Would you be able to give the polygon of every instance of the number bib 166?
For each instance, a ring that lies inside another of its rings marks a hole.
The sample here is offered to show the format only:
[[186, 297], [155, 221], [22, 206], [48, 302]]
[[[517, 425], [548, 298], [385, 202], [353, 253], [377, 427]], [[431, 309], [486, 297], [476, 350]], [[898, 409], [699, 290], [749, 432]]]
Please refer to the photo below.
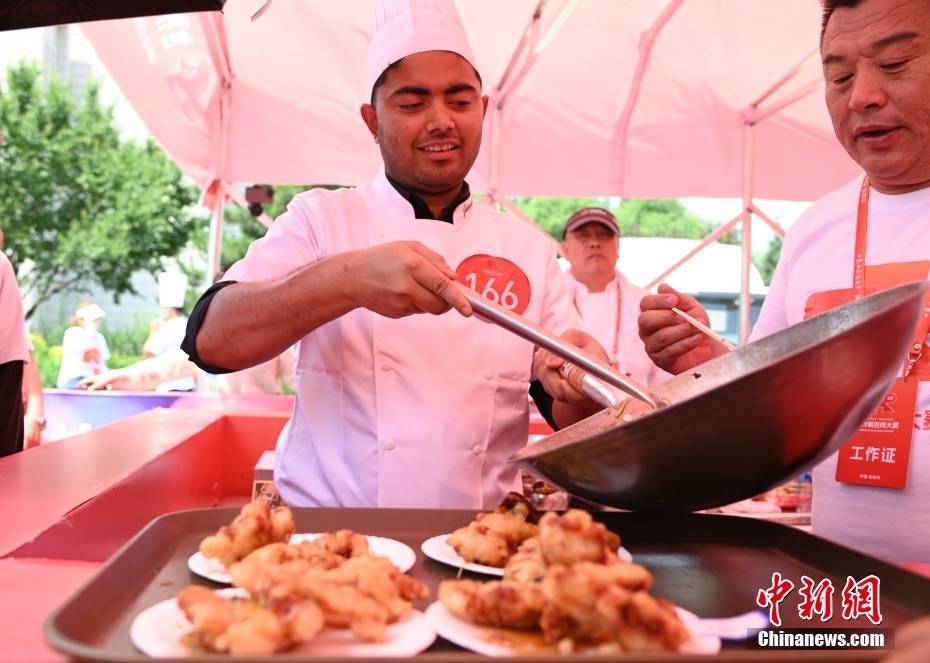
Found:
[[531, 295], [531, 287], [528, 277], [516, 264], [506, 259], [483, 254], [468, 257], [461, 262], [456, 271], [459, 281], [488, 299], [518, 314], [523, 314], [528, 307]]

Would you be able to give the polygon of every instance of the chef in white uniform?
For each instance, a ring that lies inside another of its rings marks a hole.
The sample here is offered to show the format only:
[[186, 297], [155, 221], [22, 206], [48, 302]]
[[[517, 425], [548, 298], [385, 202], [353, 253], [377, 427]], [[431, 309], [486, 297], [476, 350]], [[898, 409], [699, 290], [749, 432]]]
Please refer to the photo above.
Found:
[[384, 166], [366, 186], [332, 191], [317, 188], [297, 196], [268, 232], [201, 299], [192, 315], [183, 348], [195, 363], [212, 373], [236, 370], [264, 361], [298, 341], [295, 412], [278, 440], [274, 482], [290, 505], [489, 508], [518, 485], [518, 471], [505, 460], [527, 441], [528, 413], [527, 389], [533, 372], [556, 400], [552, 415], [564, 425], [597, 409], [557, 375], [555, 358], [535, 353], [532, 345], [493, 325], [477, 320], [455, 281], [469, 286], [606, 360], [604, 350], [585, 332], [563, 283], [552, 244], [541, 232], [472, 199], [465, 178], [478, 153], [487, 98], [481, 95], [481, 80], [453, 2], [438, 0], [378, 0], [367, 72], [372, 101], [361, 106], [361, 116], [382, 153]]
[[650, 292], [631, 283], [616, 267], [618, 261], [620, 228], [616, 218], [609, 210], [598, 207], [588, 207], [575, 212], [567, 221], [563, 233], [562, 252], [571, 267], [563, 274], [573, 302], [591, 333], [605, 349], [613, 365], [621, 372], [644, 385], [653, 386], [669, 378], [669, 374], [657, 367], [646, 353], [644, 345], [638, 334], [638, 322], [641, 299]]

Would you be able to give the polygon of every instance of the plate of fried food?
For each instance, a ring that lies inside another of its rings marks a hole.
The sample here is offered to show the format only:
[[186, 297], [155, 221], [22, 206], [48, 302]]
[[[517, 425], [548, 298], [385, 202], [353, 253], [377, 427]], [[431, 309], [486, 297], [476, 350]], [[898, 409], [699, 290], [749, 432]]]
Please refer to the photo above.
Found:
[[252, 552], [266, 545], [280, 543], [300, 547], [300, 555], [306, 558], [316, 558], [322, 563], [326, 557], [330, 566], [335, 566], [341, 559], [368, 554], [387, 558], [402, 572], [408, 571], [417, 560], [414, 550], [402, 542], [383, 537], [362, 535], [349, 530], [340, 530], [328, 533], [294, 533], [296, 529], [291, 511], [286, 507], [269, 508], [264, 502], [257, 500], [244, 506], [232, 524], [222, 527], [216, 534], [203, 539], [199, 550], [188, 557], [188, 567], [193, 573], [218, 583], [229, 584], [233, 581], [228, 570], [231, 565], [243, 559]]
[[[518, 493], [510, 492], [493, 512], [479, 514], [472, 522], [450, 534], [444, 534], [432, 537], [421, 544], [421, 551], [431, 559], [464, 570], [501, 577], [507, 577], [505, 570], [515, 557], [519, 560], [524, 557], [521, 553], [524, 547], [530, 552], [538, 545], [540, 513], [527, 499]], [[620, 537], [609, 533], [615, 543], [614, 550], [621, 561], [632, 562], [632, 555], [624, 548], [620, 547]]]
[[152, 657], [173, 657], [207, 653], [264, 656], [286, 651], [315, 656], [412, 656], [429, 647], [436, 637], [423, 613], [413, 608], [413, 601], [428, 598], [429, 590], [422, 582], [403, 573], [389, 558], [372, 554], [365, 537], [346, 529], [291, 543], [293, 518], [286, 506], [273, 510], [254, 502], [244, 508], [232, 525], [222, 528], [218, 534], [240, 534], [229, 538], [238, 555], [245, 551], [243, 534], [247, 532], [253, 543], [267, 538], [255, 535], [254, 523], [264, 523], [277, 540], [261, 545], [228, 564], [228, 573], [234, 588], [218, 590], [190, 584], [174, 598], [157, 603], [138, 614], [130, 627], [130, 639], [139, 650]]
[[618, 559], [615, 535], [582, 510], [569, 510], [564, 514], [548, 513], [539, 520], [539, 535], [528, 540], [508, 562], [503, 579], [484, 582], [470, 579], [446, 580], [439, 586], [439, 599], [426, 610], [427, 621], [444, 639], [483, 655], [508, 656], [547, 653], [588, 653], [615, 654], [625, 652], [674, 651], [685, 653], [715, 654], [720, 648], [720, 639], [695, 626], [700, 620], [691, 613], [649, 593], [654, 579], [645, 567]]

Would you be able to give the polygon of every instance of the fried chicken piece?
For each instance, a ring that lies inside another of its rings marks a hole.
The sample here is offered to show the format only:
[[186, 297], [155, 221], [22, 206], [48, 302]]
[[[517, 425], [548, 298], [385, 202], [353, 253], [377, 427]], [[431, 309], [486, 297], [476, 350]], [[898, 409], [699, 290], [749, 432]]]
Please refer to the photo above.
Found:
[[278, 507], [271, 510], [263, 501], [257, 500], [244, 506], [239, 514], [230, 525], [224, 526], [214, 535], [206, 537], [200, 544], [200, 551], [205, 557], [218, 559], [225, 567], [242, 559], [255, 550], [271, 543], [288, 541], [295, 530], [295, 526], [292, 513], [287, 507]]
[[590, 513], [577, 509], [571, 509], [560, 516], [553, 512], [546, 513], [539, 522], [539, 537], [542, 554], [547, 564], [571, 564], [584, 561], [606, 564], [612, 564], [618, 562], [617, 551], [620, 545], [620, 537], [609, 530], [602, 524], [594, 521]]
[[502, 568], [525, 540], [538, 534], [537, 522], [538, 512], [521, 494], [510, 492], [494, 512], [480, 514], [468, 525], [453, 532], [448, 539], [448, 543], [465, 561], [478, 563]]
[[408, 615], [412, 609], [410, 601], [428, 597], [428, 588], [419, 581], [402, 573], [388, 559], [372, 556], [352, 557], [339, 567], [329, 570], [313, 569], [301, 577], [299, 584], [302, 593], [316, 601], [322, 607], [327, 625], [339, 628], [349, 628], [360, 639], [372, 642], [380, 642], [386, 638], [386, 626]]
[[439, 599], [448, 610], [458, 617], [480, 625], [521, 630], [537, 630], [545, 603], [543, 594], [539, 586], [506, 580], [500, 581], [482, 582], [471, 580], [448, 580], [441, 583], [438, 593]]
[[206, 650], [241, 655], [268, 655], [287, 648], [292, 644], [284, 624], [274, 613], [249, 600], [227, 600], [202, 586], [190, 586], [180, 592], [177, 598], [179, 606], [193, 626], [195, 641]]
[[616, 644], [623, 651], [651, 651], [674, 650], [690, 637], [671, 603], [651, 596], [648, 591], [652, 583], [652, 577], [647, 570], [639, 565], [620, 562], [608, 565], [586, 562], [570, 565], [556, 564], [551, 566], [541, 587], [547, 603], [539, 623], [547, 642], [564, 644], [565, 639], [578, 644]]
[[283, 612], [279, 613], [261, 605], [253, 599], [235, 598], [227, 599], [204, 587], [191, 585], [180, 592], [177, 597], [178, 605], [194, 627], [193, 638], [197, 645], [208, 651], [227, 652], [236, 655], [268, 655], [310, 640], [322, 630], [325, 624], [322, 611], [317, 604], [310, 600], [302, 600], [291, 605]]
[[307, 550], [314, 549], [337, 555], [346, 559], [353, 557], [369, 555], [368, 539], [364, 536], [348, 529], [343, 529], [335, 532], [328, 532], [310, 542], [302, 542]]
[[290, 638], [297, 643], [307, 642], [313, 638], [325, 628], [325, 616], [319, 605], [314, 600], [304, 600], [293, 604], [284, 617], [284, 621], [288, 625]]
[[516, 582], [534, 584], [542, 582], [547, 572], [547, 563], [543, 556], [540, 542], [538, 537], [533, 537], [524, 541], [516, 552], [509, 560], [504, 569], [504, 579]]

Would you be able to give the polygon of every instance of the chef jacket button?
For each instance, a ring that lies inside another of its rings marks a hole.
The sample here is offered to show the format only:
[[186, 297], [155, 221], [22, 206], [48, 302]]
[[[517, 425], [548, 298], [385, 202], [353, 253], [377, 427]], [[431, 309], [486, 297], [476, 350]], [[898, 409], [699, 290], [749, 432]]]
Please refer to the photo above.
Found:
[[392, 368], [390, 364], [386, 362], [381, 364], [381, 370], [384, 372], [388, 372], [392, 370]]
[[477, 444], [473, 446], [472, 451], [474, 455], [479, 456], [480, 456], [482, 452], [482, 448], [481, 446]]
[[385, 450], [390, 451], [395, 449], [396, 447], [396, 443], [392, 440], [388, 440], [385, 444], [384, 446]]
[[488, 380], [492, 380], [494, 376], [492, 371], [490, 370], [492, 369], [486, 369], [483, 374], [484, 379]]

